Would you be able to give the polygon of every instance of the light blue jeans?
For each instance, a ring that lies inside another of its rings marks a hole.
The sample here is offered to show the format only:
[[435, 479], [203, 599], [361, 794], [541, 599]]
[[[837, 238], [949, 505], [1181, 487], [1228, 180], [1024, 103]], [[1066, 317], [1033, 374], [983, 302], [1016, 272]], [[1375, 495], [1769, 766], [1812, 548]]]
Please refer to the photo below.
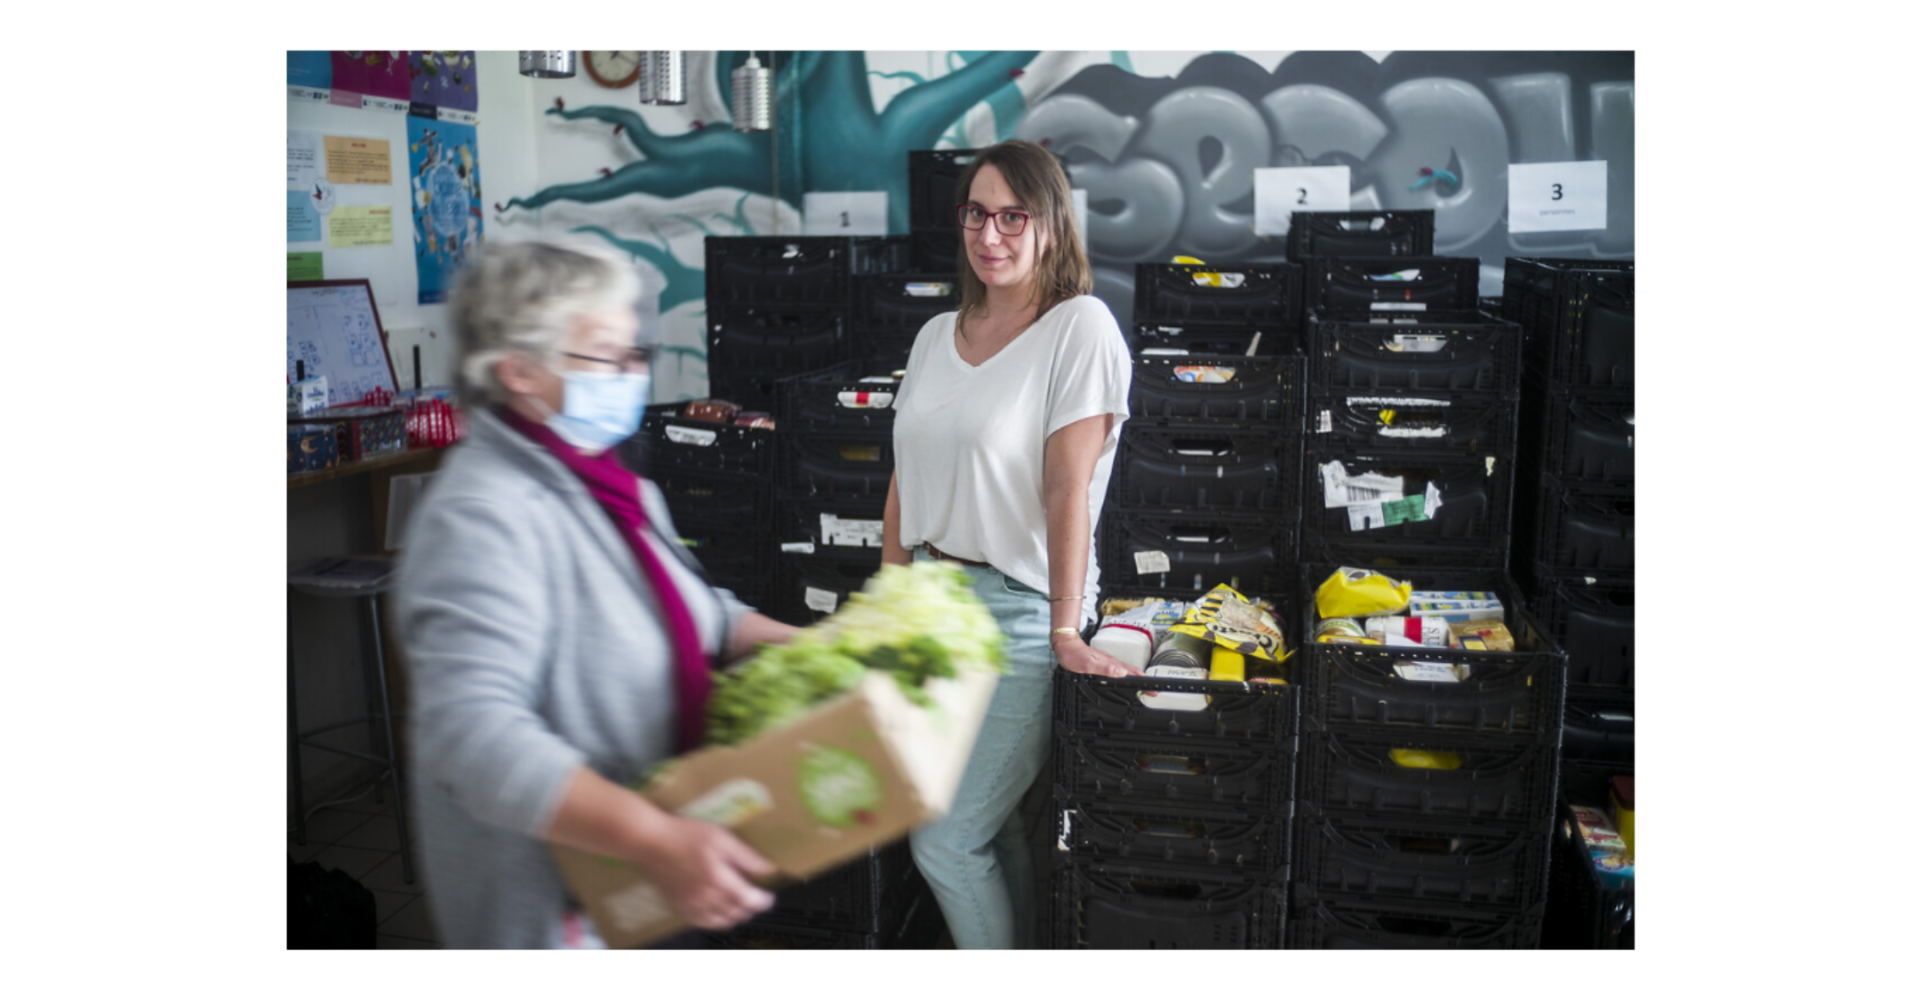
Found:
[[[960, 566], [1006, 636], [1009, 674], [1001, 676], [948, 815], [910, 833], [911, 854], [939, 904], [957, 949], [1036, 948], [1035, 884], [1027, 824], [1017, 805], [1045, 764], [1050, 748], [1053, 659], [1048, 644], [1051, 616], [1045, 595], [989, 567]], [[914, 550], [915, 561], [931, 559], [922, 548]]]

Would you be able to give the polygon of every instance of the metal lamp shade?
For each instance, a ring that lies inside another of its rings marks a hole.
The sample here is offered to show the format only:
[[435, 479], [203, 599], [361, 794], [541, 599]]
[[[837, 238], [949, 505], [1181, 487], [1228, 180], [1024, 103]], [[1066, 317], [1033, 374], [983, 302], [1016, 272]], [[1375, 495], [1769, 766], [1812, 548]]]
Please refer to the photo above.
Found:
[[531, 51], [521, 50], [519, 54], [519, 71], [521, 75], [536, 78], [572, 78], [575, 74], [573, 51]]
[[768, 68], [761, 66], [756, 57], [750, 56], [746, 62], [732, 72], [734, 129], [740, 132], [771, 131], [773, 112], [773, 74]]
[[640, 103], [651, 105], [681, 105], [687, 102], [686, 81], [686, 54], [682, 51], [641, 51], [640, 55], [638, 85]]

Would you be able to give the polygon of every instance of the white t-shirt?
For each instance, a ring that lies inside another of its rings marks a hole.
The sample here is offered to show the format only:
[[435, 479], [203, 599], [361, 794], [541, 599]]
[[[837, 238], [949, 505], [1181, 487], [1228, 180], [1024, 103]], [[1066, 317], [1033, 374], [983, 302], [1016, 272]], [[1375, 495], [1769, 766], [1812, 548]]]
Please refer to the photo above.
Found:
[[[1105, 303], [1091, 296], [1080, 296], [1058, 304], [994, 356], [975, 368], [958, 355], [953, 311], [932, 318], [917, 335], [895, 403], [894, 442], [900, 506], [900, 542], [909, 548], [928, 542], [947, 554], [990, 564], [1012, 578], [1043, 593], [1050, 591], [1043, 486], [1044, 443], [1053, 432], [1087, 418], [1111, 413], [1114, 422], [1101, 450], [1088, 491], [1089, 524], [1097, 527], [1123, 423], [1127, 419], [1132, 366], [1125, 339]], [[1090, 531], [1082, 620], [1093, 620], [1099, 573], [1094, 535]]]

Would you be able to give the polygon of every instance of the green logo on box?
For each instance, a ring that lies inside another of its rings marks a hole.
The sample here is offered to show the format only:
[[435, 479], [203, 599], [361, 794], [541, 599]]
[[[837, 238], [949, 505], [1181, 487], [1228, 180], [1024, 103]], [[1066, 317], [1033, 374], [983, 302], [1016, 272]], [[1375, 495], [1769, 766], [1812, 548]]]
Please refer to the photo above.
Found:
[[798, 763], [798, 787], [803, 804], [816, 819], [831, 825], [843, 827], [870, 823], [881, 798], [881, 782], [873, 767], [863, 758], [846, 750], [823, 748], [804, 755]]

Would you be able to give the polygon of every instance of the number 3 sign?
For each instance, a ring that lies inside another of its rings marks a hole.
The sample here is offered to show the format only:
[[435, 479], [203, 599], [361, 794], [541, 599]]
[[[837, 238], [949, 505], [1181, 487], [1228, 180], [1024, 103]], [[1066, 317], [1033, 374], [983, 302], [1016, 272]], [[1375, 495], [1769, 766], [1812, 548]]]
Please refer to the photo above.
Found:
[[1255, 196], [1254, 231], [1266, 237], [1284, 235], [1288, 232], [1291, 213], [1313, 211], [1350, 211], [1350, 169], [1344, 166], [1316, 167], [1262, 168], [1254, 170], [1254, 190]]
[[1510, 164], [1508, 181], [1509, 189], [1508, 228], [1511, 233], [1605, 229], [1607, 225], [1606, 161], [1575, 161], [1554, 163]]

